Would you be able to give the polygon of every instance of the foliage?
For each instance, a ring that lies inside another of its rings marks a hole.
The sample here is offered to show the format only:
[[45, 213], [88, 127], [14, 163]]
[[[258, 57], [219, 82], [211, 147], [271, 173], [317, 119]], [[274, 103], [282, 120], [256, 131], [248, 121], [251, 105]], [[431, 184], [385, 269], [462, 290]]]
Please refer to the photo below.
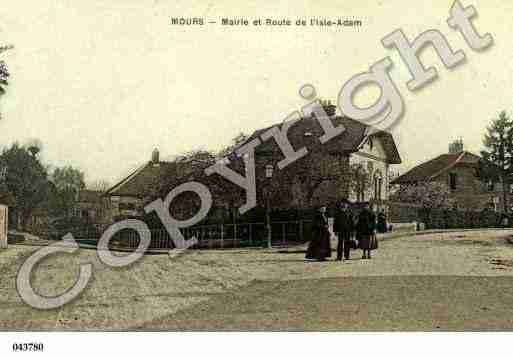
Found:
[[193, 167], [205, 168], [215, 163], [217, 157], [213, 152], [201, 149], [197, 149], [179, 155], [175, 158], [173, 162], [183, 164], [188, 164]]
[[[500, 227], [505, 215], [491, 210], [475, 211], [462, 211], [451, 209], [421, 209], [418, 214], [420, 221], [425, 223], [426, 229], [474, 228]], [[511, 218], [509, 218], [509, 223], [511, 223]]]
[[77, 201], [79, 193], [81, 190], [85, 189], [84, 174], [83, 172], [70, 166], [65, 166], [61, 168], [55, 168], [51, 176], [51, 180], [55, 187], [55, 191], [53, 191], [50, 200], [50, 206], [52, 214], [56, 216], [66, 215], [70, 213], [71, 209], [73, 208]]
[[[5, 61], [1, 60], [0, 61], [0, 96], [4, 95], [6, 92], [6, 88], [9, 84], [8, 81], [11, 75], [10, 74], [9, 70]], [[0, 54], [1, 54], [13, 48], [13, 46], [11, 45], [2, 45], [4, 46], [0, 46]], [[1, 119], [1, 115], [0, 113], [0, 117]]]
[[496, 165], [503, 169], [508, 169], [512, 168], [513, 153], [513, 144], [512, 140], [513, 136], [513, 123], [512, 121], [505, 111], [501, 111], [497, 119], [492, 119], [491, 123], [487, 128], [484, 136], [483, 143], [485, 149], [481, 153], [483, 159]]
[[111, 185], [108, 181], [104, 180], [97, 180], [87, 185], [87, 189], [100, 192], [106, 192], [111, 186]]
[[[8, 84], [8, 80], [10, 76], [10, 74], [7, 66], [5, 62], [6, 61], [0, 60], [0, 95], [1, 95], [5, 94], [6, 90], [5, 88]], [[13, 46], [11, 45], [3, 45], [5, 46], [0, 46], [0, 54], [1, 54], [13, 48]]]
[[[214, 164], [220, 159], [215, 152], [201, 149], [197, 150], [193, 150], [175, 157], [165, 168], [159, 177], [155, 179], [157, 183], [153, 183], [149, 186], [155, 189], [145, 201], [149, 202], [156, 198], [165, 198], [171, 189], [189, 181], [195, 181], [203, 184], [208, 187], [212, 195], [215, 206], [235, 207], [235, 202], [240, 201], [244, 196], [243, 190], [226, 179], [218, 175], [207, 176], [204, 172], [206, 168]], [[182, 219], [189, 218], [195, 214], [199, 208], [200, 200], [197, 195], [191, 195], [190, 191], [181, 194], [172, 202], [170, 210], [174, 217], [178, 219]], [[241, 165], [240, 161], [234, 161], [231, 167], [237, 168]]]
[[50, 186], [47, 177], [47, 172], [45, 167], [37, 156], [33, 154], [26, 148], [14, 143], [11, 147], [3, 150], [0, 156], [0, 167], [6, 168], [5, 184], [8, 190], [14, 197], [16, 205], [16, 211], [20, 220], [23, 229], [28, 219], [35, 209], [44, 205], [48, 197]]
[[484, 160], [480, 169], [480, 175], [491, 177], [493, 173], [493, 168], [487, 164], [492, 164], [499, 169], [499, 176], [503, 184], [504, 210], [507, 212], [507, 174], [510, 174], [513, 169], [513, 122], [505, 111], [501, 111], [497, 119], [492, 119], [491, 123], [487, 128], [483, 140], [484, 150], [480, 152]]
[[349, 188], [355, 195], [358, 201], [364, 201], [364, 194], [371, 185], [371, 176], [368, 170], [360, 163], [355, 163], [350, 165], [349, 172]]
[[389, 199], [392, 201], [417, 204], [427, 209], [436, 209], [452, 207], [454, 203], [450, 197], [450, 190], [446, 184], [434, 181], [432, 182], [422, 182], [418, 184], [414, 184], [400, 187]]
[[216, 154], [217, 157], [222, 158], [228, 156], [233, 153], [235, 149], [244, 143], [250, 136], [244, 133], [245, 132], [240, 132], [239, 134], [232, 139], [230, 145], [229, 145], [225, 147]]
[[24, 147], [34, 156], [38, 155], [42, 150], [43, 148], [42, 141], [36, 138], [35, 139], [31, 139], [27, 141]]

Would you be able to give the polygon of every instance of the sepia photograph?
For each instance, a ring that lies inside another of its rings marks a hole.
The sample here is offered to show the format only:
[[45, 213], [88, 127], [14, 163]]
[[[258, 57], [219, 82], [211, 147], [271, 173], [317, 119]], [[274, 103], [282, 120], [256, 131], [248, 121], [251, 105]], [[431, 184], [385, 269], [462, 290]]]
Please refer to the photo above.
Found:
[[[246, 1], [92, 0], [87, 2], [4, 0], [0, 16], [0, 339], [2, 357], [16, 357], [27, 351], [57, 358], [73, 355], [171, 355], [163, 346], [177, 343], [172, 355], [236, 357], [345, 355], [410, 357], [503, 355], [513, 329], [513, 84], [513, 3], [505, 0], [434, 0], [427, 2], [392, 0]], [[491, 342], [486, 350], [476, 346], [485, 338]]]

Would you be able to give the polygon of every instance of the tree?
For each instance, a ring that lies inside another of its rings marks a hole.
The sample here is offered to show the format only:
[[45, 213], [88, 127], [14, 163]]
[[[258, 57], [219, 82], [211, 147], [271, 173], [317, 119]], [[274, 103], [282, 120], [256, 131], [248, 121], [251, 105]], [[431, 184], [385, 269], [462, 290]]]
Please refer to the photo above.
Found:
[[417, 184], [405, 185], [401, 186], [390, 198], [391, 201], [410, 203], [418, 205], [425, 209], [435, 209], [448, 208], [453, 206], [453, 200], [451, 199], [449, 187], [444, 183], [433, 181], [429, 182], [422, 182]]
[[92, 182], [87, 185], [87, 189], [94, 191], [101, 192], [106, 192], [111, 186], [110, 182], [109, 182], [105, 180], [98, 180], [93, 182]]
[[505, 111], [501, 111], [497, 119], [492, 119], [491, 124], [487, 127], [483, 142], [485, 149], [480, 152], [485, 162], [491, 163], [498, 167], [500, 179], [502, 184], [504, 211], [508, 212], [507, 200], [508, 174], [513, 168], [512, 164], [513, 158], [513, 123], [512, 121]]
[[[291, 167], [290, 176], [297, 176], [300, 180], [301, 187], [304, 194], [305, 203], [303, 205], [306, 207], [311, 207], [315, 205], [315, 195], [321, 190], [324, 185], [336, 184], [340, 181], [342, 177], [338, 167], [332, 163], [338, 160], [335, 157], [318, 151], [314, 151], [298, 161], [293, 165], [298, 164], [294, 167]], [[327, 190], [322, 192], [322, 198], [321, 202], [333, 202], [337, 200], [338, 193], [334, 190]], [[326, 195], [331, 194], [331, 196]]]
[[244, 133], [245, 132], [240, 132], [239, 134], [232, 139], [230, 145], [229, 145], [225, 147], [216, 154], [216, 157], [222, 158], [228, 156], [233, 153], [234, 150], [245, 142], [250, 136]]
[[199, 149], [195, 149], [197, 150], [192, 150], [176, 156], [173, 162], [183, 164], [190, 164], [190, 167], [193, 168], [200, 166], [205, 168], [215, 163], [217, 156], [212, 152], [207, 150]]
[[[7, 65], [6, 65], [5, 61], [1, 60], [0, 61], [0, 95], [4, 94], [6, 92], [5, 88], [8, 84], [8, 80], [10, 76]], [[5, 52], [14, 48], [12, 45], [3, 45], [1, 46], [0, 47], [0, 54], [4, 53]]]
[[[260, 164], [257, 168], [257, 190], [265, 197], [258, 199], [263, 204], [266, 196], [270, 197], [269, 201], [273, 208], [289, 209], [290, 206], [297, 208], [306, 209], [322, 205], [330, 205], [335, 203], [348, 195], [347, 171], [348, 157], [341, 154], [322, 152], [320, 147], [312, 144], [307, 154], [301, 158], [288, 165], [285, 169], [279, 170], [276, 164], [281, 155], [276, 152], [262, 155]], [[274, 169], [272, 179], [266, 179], [265, 174], [265, 168], [266, 164], [272, 164]]]
[[14, 209], [19, 220], [22, 229], [25, 229], [26, 224], [34, 210], [45, 203], [48, 197], [49, 186], [46, 169], [41, 162], [37, 155], [32, 154], [26, 147], [21, 147], [18, 143], [14, 143], [10, 148], [3, 150], [0, 156], [0, 167], [6, 168], [5, 183], [7, 189], [14, 197], [16, 205]]
[[350, 165], [349, 170], [349, 189], [354, 193], [356, 198], [358, 202], [365, 201], [365, 194], [371, 184], [371, 179], [369, 171], [360, 163], [355, 163]]
[[28, 140], [24, 147], [34, 156], [36, 156], [42, 151], [43, 147], [41, 140], [40, 140], [36, 138]]
[[[152, 189], [147, 195], [144, 202], [148, 203], [152, 201], [156, 198], [165, 198], [171, 190], [186, 182], [193, 181], [202, 183], [209, 188], [213, 198], [214, 207], [221, 207], [230, 208], [235, 207], [235, 204], [243, 200], [244, 194], [242, 189], [223, 177], [218, 175], [206, 176], [205, 169], [210, 166], [221, 160], [214, 152], [201, 149], [197, 149], [178, 155], [163, 168], [159, 175], [153, 181], [155, 182], [148, 183], [148, 188]], [[191, 192], [184, 192], [171, 202], [170, 211], [176, 219], [184, 219], [189, 218], [196, 214], [200, 205], [200, 198], [195, 194]], [[232, 162], [235, 168], [238, 168], [241, 164], [237, 160]]]
[[68, 215], [75, 205], [78, 199], [79, 192], [85, 188], [84, 173], [79, 170], [74, 168], [71, 166], [65, 166], [61, 168], [55, 168], [51, 176], [51, 181], [55, 187], [54, 195], [51, 199], [51, 207], [52, 215], [57, 216]]
[[[5, 62], [6, 61], [0, 60], [0, 96], [5, 94], [6, 92], [6, 87], [8, 84], [8, 79], [10, 78], [10, 74], [7, 66]], [[13, 46], [11, 45], [2, 45], [4, 46], [0, 46], [0, 54], [1, 54], [13, 48]]]

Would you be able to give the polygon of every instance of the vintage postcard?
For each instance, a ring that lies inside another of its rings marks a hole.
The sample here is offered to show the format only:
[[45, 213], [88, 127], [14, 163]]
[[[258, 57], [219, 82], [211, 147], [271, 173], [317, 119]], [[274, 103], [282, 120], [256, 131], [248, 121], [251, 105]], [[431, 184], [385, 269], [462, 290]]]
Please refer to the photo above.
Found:
[[403, 0], [333, 0], [272, 2], [133, 0], [44, 0], [37, 2], [3, 0], [0, 21], [0, 332], [20, 332], [18, 339], [4, 339], [9, 353], [47, 351], [48, 341], [28, 339], [26, 332], [109, 332], [251, 332], [500, 332], [513, 330], [513, 47], [511, 43], [513, 3], [503, 0], [437, 0], [418, 2]]

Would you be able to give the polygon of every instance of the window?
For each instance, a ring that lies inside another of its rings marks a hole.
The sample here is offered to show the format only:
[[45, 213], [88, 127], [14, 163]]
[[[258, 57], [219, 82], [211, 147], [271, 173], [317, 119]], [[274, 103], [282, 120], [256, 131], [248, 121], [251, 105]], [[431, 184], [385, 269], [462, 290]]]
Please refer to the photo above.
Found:
[[373, 161], [367, 161], [367, 169], [370, 175], [372, 173], [374, 168], [374, 164]]
[[382, 186], [382, 178], [379, 176], [375, 176], [374, 179], [374, 199], [379, 200], [381, 200]]
[[451, 190], [456, 190], [457, 188], [457, 174], [455, 173], [450, 173], [449, 176], [449, 186]]
[[81, 212], [80, 208], [76, 207], [73, 207], [71, 211], [71, 215], [74, 217], [81, 217]]

